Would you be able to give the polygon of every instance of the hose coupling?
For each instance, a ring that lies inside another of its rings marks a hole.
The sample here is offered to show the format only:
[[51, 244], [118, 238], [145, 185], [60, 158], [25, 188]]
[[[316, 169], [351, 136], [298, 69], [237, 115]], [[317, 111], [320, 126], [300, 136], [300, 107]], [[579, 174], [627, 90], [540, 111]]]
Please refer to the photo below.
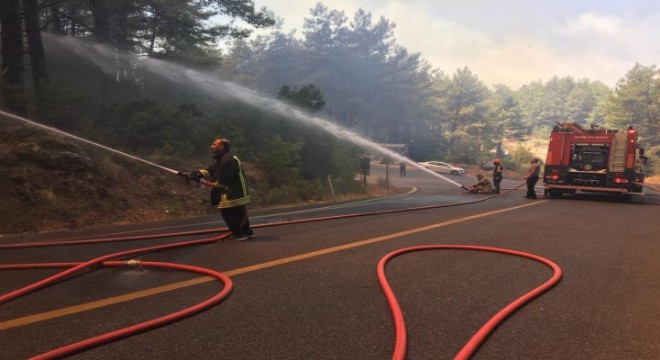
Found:
[[132, 259], [130, 260], [126, 260], [125, 263], [126, 266], [132, 268], [140, 268], [141, 266], [141, 261], [136, 259]]

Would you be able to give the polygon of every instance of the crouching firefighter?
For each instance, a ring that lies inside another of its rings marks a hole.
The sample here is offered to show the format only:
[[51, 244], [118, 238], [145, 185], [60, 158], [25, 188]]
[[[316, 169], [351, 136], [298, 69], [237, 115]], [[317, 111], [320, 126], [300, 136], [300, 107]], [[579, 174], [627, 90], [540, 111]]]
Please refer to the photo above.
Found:
[[215, 162], [209, 165], [207, 169], [202, 169], [186, 174], [192, 180], [206, 185], [211, 188], [210, 196], [212, 205], [218, 208], [225, 223], [232, 234], [231, 238], [237, 240], [245, 240], [255, 237], [250, 225], [247, 209], [250, 199], [244, 173], [239, 159], [230, 152], [229, 142], [225, 139], [215, 139], [210, 146]]

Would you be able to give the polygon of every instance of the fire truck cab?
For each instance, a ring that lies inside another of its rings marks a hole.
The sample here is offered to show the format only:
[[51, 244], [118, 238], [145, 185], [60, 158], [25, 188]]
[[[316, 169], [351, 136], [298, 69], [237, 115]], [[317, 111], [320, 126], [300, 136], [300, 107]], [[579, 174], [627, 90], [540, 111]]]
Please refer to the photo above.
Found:
[[597, 192], [613, 194], [642, 194], [644, 177], [643, 168], [646, 161], [644, 154], [644, 149], [637, 144], [637, 131], [630, 125], [625, 131], [611, 130], [596, 126], [586, 129], [573, 122], [563, 122], [556, 125], [551, 132], [543, 179], [547, 197], [559, 197], [565, 193], [574, 193], [578, 191], [589, 192]]

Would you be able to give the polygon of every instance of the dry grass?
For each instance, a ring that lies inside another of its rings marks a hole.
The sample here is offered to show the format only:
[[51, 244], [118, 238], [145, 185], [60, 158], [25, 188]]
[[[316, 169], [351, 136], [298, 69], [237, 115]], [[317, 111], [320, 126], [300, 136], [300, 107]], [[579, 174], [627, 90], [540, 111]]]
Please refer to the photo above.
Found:
[[654, 176], [649, 176], [645, 178], [645, 183], [647, 183], [655, 185], [660, 185], [660, 175], [652, 175]]
[[358, 192], [347, 194], [337, 195], [333, 198], [329, 196], [319, 200], [313, 200], [295, 203], [291, 203], [262, 206], [256, 206], [252, 205], [255, 210], [278, 209], [299, 206], [322, 204], [329, 204], [348, 201], [365, 199], [400, 194], [408, 191], [408, 189], [390, 185], [389, 189], [381, 184], [373, 183], [368, 183], [366, 192]]
[[[476, 179], [476, 174], [483, 174], [484, 176], [491, 177], [492, 175], [492, 170], [484, 170], [477, 166], [471, 166], [459, 165], [466, 170], [465, 176]], [[515, 180], [522, 180], [526, 174], [518, 172], [505, 169], [503, 175], [504, 179]]]

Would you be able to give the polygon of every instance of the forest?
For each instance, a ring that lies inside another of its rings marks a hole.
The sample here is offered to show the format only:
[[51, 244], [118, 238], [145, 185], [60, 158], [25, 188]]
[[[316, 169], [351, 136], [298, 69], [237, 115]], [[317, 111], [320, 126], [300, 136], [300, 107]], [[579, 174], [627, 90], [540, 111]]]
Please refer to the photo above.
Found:
[[[299, 121], [290, 121], [285, 113], [232, 95], [244, 88], [295, 107], [311, 117], [321, 117], [377, 143], [407, 144], [409, 158], [415, 161], [440, 160], [472, 165], [499, 156], [513, 169], [521, 155], [503, 151], [502, 143], [546, 136], [558, 121], [575, 121], [584, 126], [601, 125], [612, 128], [637, 127], [652, 164], [660, 164], [660, 70], [653, 64], [632, 64], [613, 89], [600, 82], [559, 74], [546, 81], [536, 81], [514, 89], [502, 84], [486, 85], [467, 66], [459, 69], [439, 69], [395, 42], [394, 25], [388, 18], [374, 18], [367, 9], [348, 14], [319, 2], [308, 14], [300, 31], [283, 32], [276, 15], [266, 8], [256, 10], [251, 0], [3, 0], [0, 4], [0, 109], [170, 166], [179, 165], [192, 158], [205, 163], [208, 143], [215, 137], [227, 137], [238, 154], [262, 175], [261, 202], [276, 203], [295, 198], [305, 199], [320, 191], [329, 175], [334, 178], [339, 192], [355, 191], [356, 158], [364, 149]], [[14, 124], [0, 122], [3, 132], [10, 132]]]

